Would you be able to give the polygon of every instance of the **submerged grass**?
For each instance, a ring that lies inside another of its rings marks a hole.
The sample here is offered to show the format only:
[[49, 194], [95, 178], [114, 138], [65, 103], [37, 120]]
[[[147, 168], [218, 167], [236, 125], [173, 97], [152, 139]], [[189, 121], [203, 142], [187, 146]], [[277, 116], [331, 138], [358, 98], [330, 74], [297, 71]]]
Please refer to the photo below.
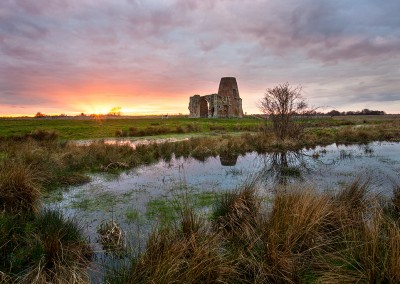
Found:
[[189, 203], [190, 207], [195, 210], [200, 210], [207, 207], [212, 206], [216, 200], [218, 198], [219, 194], [213, 191], [205, 191], [203, 192], [181, 192], [174, 194], [174, 198], [168, 198], [162, 197], [150, 200], [146, 205], [147, 209], [145, 215], [148, 220], [156, 220], [163, 224], [170, 224], [179, 219], [180, 213]]

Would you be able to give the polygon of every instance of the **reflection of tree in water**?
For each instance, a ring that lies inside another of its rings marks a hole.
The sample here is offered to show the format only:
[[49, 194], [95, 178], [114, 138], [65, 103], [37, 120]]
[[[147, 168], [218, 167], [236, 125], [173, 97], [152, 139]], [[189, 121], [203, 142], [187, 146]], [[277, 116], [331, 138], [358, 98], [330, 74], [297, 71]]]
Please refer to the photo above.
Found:
[[311, 170], [311, 159], [316, 159], [316, 158], [304, 153], [303, 151], [281, 151], [265, 155], [264, 163], [263, 167], [260, 173], [260, 178], [269, 180], [270, 178], [275, 184], [285, 185], [292, 181], [301, 180], [304, 173], [309, 173]]

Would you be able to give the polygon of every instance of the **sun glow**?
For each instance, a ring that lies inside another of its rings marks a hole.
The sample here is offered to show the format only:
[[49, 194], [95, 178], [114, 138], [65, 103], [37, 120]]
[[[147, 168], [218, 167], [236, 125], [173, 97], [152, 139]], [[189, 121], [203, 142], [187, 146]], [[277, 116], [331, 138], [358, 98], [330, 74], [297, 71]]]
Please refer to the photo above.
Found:
[[[134, 108], [132, 107], [124, 107], [107, 105], [97, 104], [96, 105], [92, 105], [80, 108], [83, 110], [80, 112], [90, 115], [104, 115], [108, 114], [121, 115], [150, 115], [155, 114], [168, 113], [168, 110], [163, 109], [159, 109], [149, 106], [142, 105]], [[170, 112], [171, 113], [175, 112], [172, 109]]]
[[89, 106], [84, 107], [86, 108], [82, 108], [82, 111], [88, 114], [92, 114], [97, 115], [106, 114], [113, 108], [107, 105], [91, 105]]
[[[84, 113], [88, 115], [104, 115], [108, 114], [121, 115], [145, 115], [170, 114], [182, 112], [182, 110], [175, 108], [177, 106], [173, 104], [166, 104], [164, 101], [162, 104], [156, 103], [148, 103], [145, 101], [143, 102], [138, 99], [133, 100], [128, 100], [118, 99], [115, 95], [111, 96], [106, 97], [102, 96], [102, 97], [99, 96], [95, 99], [78, 102], [74, 102], [70, 104], [73, 108], [76, 113]], [[116, 98], [114, 100], [110, 100], [110, 97]]]

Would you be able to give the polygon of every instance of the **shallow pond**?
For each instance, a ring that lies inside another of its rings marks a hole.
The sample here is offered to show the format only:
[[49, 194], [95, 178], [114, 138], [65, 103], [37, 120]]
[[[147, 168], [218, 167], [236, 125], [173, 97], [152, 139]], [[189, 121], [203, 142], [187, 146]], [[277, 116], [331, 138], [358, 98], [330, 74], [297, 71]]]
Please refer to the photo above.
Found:
[[156, 221], [167, 222], [176, 218], [176, 211], [186, 203], [208, 214], [216, 196], [225, 191], [234, 189], [249, 183], [255, 184], [261, 194], [272, 195], [277, 184], [298, 184], [315, 187], [319, 190], [336, 190], [344, 184], [348, 184], [358, 177], [369, 178], [371, 190], [390, 197], [394, 184], [400, 184], [400, 143], [375, 142], [367, 145], [332, 145], [294, 152], [269, 153], [265, 154], [249, 153], [243, 156], [219, 156], [200, 161], [190, 158], [173, 158], [169, 161], [161, 161], [156, 164], [140, 167], [126, 172], [118, 176], [102, 175], [95, 175], [90, 183], [54, 193], [46, 202], [48, 206], [59, 208], [68, 216], [75, 216], [84, 227], [85, 233], [101, 255], [101, 247], [97, 242], [97, 229], [102, 221], [114, 219], [128, 235], [134, 247], [143, 248], [149, 231]]

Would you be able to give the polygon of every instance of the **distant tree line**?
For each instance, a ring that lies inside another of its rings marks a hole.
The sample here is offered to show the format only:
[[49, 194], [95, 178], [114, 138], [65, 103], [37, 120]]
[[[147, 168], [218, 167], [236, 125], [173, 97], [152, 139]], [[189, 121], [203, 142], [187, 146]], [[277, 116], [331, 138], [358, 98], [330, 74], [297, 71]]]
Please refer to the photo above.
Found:
[[[288, 85], [280, 85], [277, 87], [284, 90], [284, 95], [283, 105], [281, 102], [279, 105], [279, 100], [273, 97], [277, 101], [272, 105], [272, 110], [268, 110], [267, 107], [271, 107], [266, 103], [272, 103], [266, 99], [273, 100], [270, 98], [264, 98], [261, 102], [261, 106], [260, 108], [265, 115], [271, 115], [276, 118], [278, 117], [288, 119], [288, 117], [320, 116], [334, 116], [357, 115], [383, 115], [387, 114], [383, 111], [364, 109], [360, 111], [354, 111], [340, 112], [336, 110], [332, 110], [326, 113], [317, 111], [308, 107], [304, 100], [300, 95], [300, 89], [298, 89], [291, 87], [287, 84]], [[47, 115], [41, 112], [37, 112], [35, 115], [36, 118], [53, 117], [72, 117], [72, 115], [68, 115], [63, 113], [58, 115]], [[100, 115], [101, 116], [120, 116], [121, 114], [120, 109], [122, 108], [118, 107], [112, 109], [109, 113]], [[290, 102], [287, 98], [291, 92], [299, 92], [295, 94], [299, 96], [291, 98], [297, 103]], [[93, 117], [100, 116], [97, 114], [85, 114], [83, 112], [75, 116], [85, 117], [88, 116]], [[277, 107], [284, 105], [285, 114], [278, 113], [278, 115], [272, 111], [282, 111]], [[270, 89], [270, 91], [278, 92], [276, 90]], [[285, 105], [290, 104], [289, 108]], [[260, 117], [264, 117], [262, 114]], [[179, 115], [182, 116], [181, 112]]]
[[67, 117], [90, 117], [109, 116], [121, 116], [121, 112], [115, 109], [112, 109], [114, 110], [106, 114], [86, 114], [82, 112], [82, 113], [75, 115], [70, 115], [63, 113], [62, 113], [58, 115], [51, 115], [45, 114], [41, 112], [37, 112], [34, 117], [37, 118], [48, 118]]
[[383, 115], [387, 114], [383, 111], [375, 110], [364, 109], [361, 111], [354, 111], [340, 112], [336, 110], [332, 110], [329, 112], [325, 114], [327, 115], [333, 116], [348, 115]]

